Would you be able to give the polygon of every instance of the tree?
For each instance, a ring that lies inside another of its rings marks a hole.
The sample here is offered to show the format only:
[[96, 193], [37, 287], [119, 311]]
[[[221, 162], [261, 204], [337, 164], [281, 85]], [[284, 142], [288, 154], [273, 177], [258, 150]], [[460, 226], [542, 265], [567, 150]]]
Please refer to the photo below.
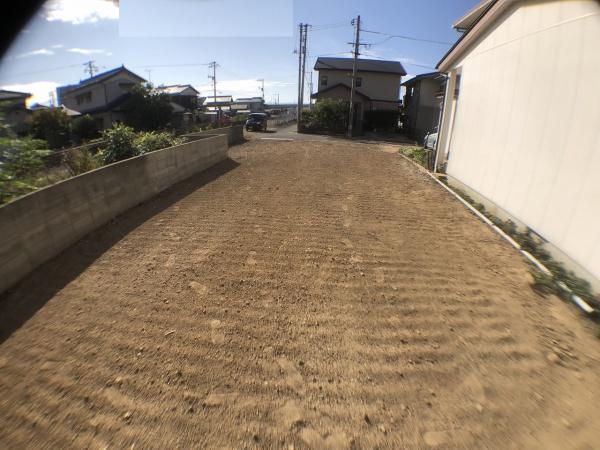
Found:
[[72, 132], [73, 138], [81, 142], [90, 140], [95, 138], [99, 136], [99, 129], [95, 119], [88, 114], [87, 114], [73, 120], [72, 125]]
[[53, 149], [60, 148], [67, 146], [70, 142], [71, 122], [69, 117], [63, 109], [59, 108], [49, 108], [35, 111], [28, 120], [31, 134], [34, 138], [46, 140], [49, 148]]
[[169, 126], [172, 120], [173, 112], [168, 95], [158, 92], [153, 89], [152, 85], [148, 83], [145, 85], [137, 85], [132, 89], [130, 98], [124, 103], [125, 115], [125, 123], [136, 130], [141, 131], [151, 131], [163, 129]]

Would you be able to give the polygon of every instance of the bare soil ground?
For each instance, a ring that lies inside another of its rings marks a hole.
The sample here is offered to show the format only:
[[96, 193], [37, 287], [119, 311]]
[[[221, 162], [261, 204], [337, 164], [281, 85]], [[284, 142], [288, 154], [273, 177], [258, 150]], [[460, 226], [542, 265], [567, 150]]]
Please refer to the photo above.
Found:
[[41, 268], [0, 300], [0, 448], [368, 448], [558, 448], [591, 449], [599, 447], [600, 363], [597, 340], [575, 309], [554, 298], [542, 298], [531, 291], [527, 266], [514, 251], [422, 173], [387, 147], [332, 140], [324, 142], [255, 141], [233, 149], [230, 160], [177, 186], [102, 228]]

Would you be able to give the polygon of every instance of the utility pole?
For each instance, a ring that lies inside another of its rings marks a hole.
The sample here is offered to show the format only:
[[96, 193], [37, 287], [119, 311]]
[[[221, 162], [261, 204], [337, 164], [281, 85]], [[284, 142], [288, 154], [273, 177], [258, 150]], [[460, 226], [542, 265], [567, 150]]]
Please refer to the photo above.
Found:
[[[214, 61], [210, 63], [208, 67], [213, 69], [213, 75], [208, 77], [213, 80], [213, 101], [216, 107], [217, 101], [217, 94], [216, 96], [217, 90], [216, 88], [217, 84], [216, 73], [216, 69], [218, 65], [216, 61]], [[220, 122], [221, 116], [221, 108], [222, 107], [218, 106], [218, 109], [216, 109], [217, 117], [217, 124], [221, 123]]]
[[309, 80], [309, 110], [312, 110], [312, 105], [313, 107], [312, 100], [313, 82], [313, 71], [311, 70], [309, 74], [310, 75]]
[[305, 75], [307, 46], [308, 24], [304, 24], [304, 31], [302, 51], [302, 71], [301, 90], [300, 103], [302, 109], [303, 107], [304, 101], [305, 79]]
[[84, 71], [87, 73], [89, 73], [91, 79], [94, 75], [94, 73], [99, 69], [94, 64], [95, 61], [91, 60], [83, 64], [87, 67], [86, 68]]
[[148, 75], [148, 82], [152, 83], [151, 82], [151, 75], [152, 69], [146, 69], [145, 71]]
[[264, 79], [258, 79], [257, 81], [261, 83], [261, 87], [259, 87], [262, 93], [262, 98], [264, 103], [265, 98], [264, 89]]
[[349, 125], [348, 123], [348, 137], [351, 138], [353, 134], [354, 108], [354, 101], [356, 86], [357, 62], [359, 54], [360, 36], [360, 14], [355, 21], [353, 19], [353, 23], [355, 26], [355, 33], [354, 54], [353, 65], [352, 80], [350, 98]]
[[299, 44], [298, 53], [299, 57], [298, 76], [298, 87], [297, 110], [297, 131], [300, 131], [301, 125], [300, 121], [301, 119], [302, 104], [301, 103], [301, 94], [302, 72], [302, 53], [303, 39], [304, 27], [302, 23], [300, 23], [299, 28]]

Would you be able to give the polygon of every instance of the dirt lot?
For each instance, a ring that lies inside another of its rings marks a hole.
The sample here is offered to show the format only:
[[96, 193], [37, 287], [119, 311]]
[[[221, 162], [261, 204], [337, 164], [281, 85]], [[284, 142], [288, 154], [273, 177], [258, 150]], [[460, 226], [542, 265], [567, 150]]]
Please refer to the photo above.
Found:
[[600, 343], [576, 310], [554, 298], [542, 298], [531, 292], [527, 266], [513, 250], [413, 166], [383, 146], [342, 142], [285, 142], [256, 140], [232, 150], [232, 160], [181, 184], [101, 229], [37, 271], [0, 301], [0, 448], [316, 448], [527, 448], [598, 449], [600, 430]]

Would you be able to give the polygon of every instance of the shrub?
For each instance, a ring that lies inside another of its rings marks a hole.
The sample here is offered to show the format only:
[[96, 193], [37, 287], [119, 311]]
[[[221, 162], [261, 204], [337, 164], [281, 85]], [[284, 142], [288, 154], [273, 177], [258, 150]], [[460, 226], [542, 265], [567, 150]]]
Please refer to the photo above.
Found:
[[143, 154], [183, 143], [184, 139], [177, 137], [170, 133], [164, 132], [143, 132], [138, 134], [133, 143], [137, 154]]
[[70, 119], [64, 110], [57, 108], [49, 108], [35, 111], [28, 119], [28, 124], [30, 128], [30, 132], [33, 137], [37, 139], [42, 139], [47, 141], [48, 148], [54, 149], [64, 147], [68, 145], [70, 141], [71, 124]]
[[65, 152], [63, 156], [63, 162], [71, 176], [74, 176], [85, 173], [98, 168], [102, 166], [102, 154], [95, 155], [87, 149], [82, 149], [80, 150], [74, 150]]
[[302, 127], [309, 131], [325, 131], [338, 133], [342, 133], [346, 130], [348, 123], [349, 106], [347, 101], [342, 100], [324, 99], [318, 101], [315, 105], [312, 111], [302, 111], [301, 118]]
[[134, 144], [136, 134], [132, 128], [122, 124], [118, 124], [109, 129], [102, 131], [102, 137], [106, 142], [106, 146], [102, 152], [101, 158], [105, 164], [109, 164], [136, 156], [137, 153]]
[[29, 138], [18, 139], [0, 138], [0, 159], [3, 163], [0, 173], [0, 203], [4, 203], [35, 190], [35, 178], [44, 165], [43, 158], [51, 152], [46, 149], [46, 143], [41, 140], [37, 140]]
[[427, 167], [427, 153], [424, 148], [420, 147], [401, 147], [399, 152], [405, 156], [415, 161], [421, 165]]
[[79, 142], [86, 141], [99, 137], [99, 129], [97, 124], [95, 120], [88, 114], [87, 114], [72, 121], [72, 132], [73, 138]]

